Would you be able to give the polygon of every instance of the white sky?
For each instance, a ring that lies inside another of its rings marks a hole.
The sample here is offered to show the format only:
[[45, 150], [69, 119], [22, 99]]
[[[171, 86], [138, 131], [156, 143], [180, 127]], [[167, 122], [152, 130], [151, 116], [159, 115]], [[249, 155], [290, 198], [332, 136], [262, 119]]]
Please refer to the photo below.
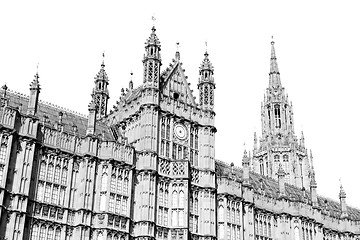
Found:
[[149, 36], [152, 25], [151, 16], [155, 14], [157, 34], [162, 44], [163, 70], [167, 67], [176, 52], [176, 41], [180, 42], [181, 59], [192, 88], [197, 97], [198, 68], [202, 60], [207, 40], [209, 57], [215, 68], [216, 90], [215, 94], [216, 120], [216, 158], [240, 166], [245, 142], [247, 149], [252, 149], [254, 131], [260, 132], [260, 105], [267, 86], [270, 58], [270, 41], [273, 34], [282, 83], [294, 105], [295, 130], [300, 136], [300, 130], [304, 130], [306, 147], [313, 151], [319, 194], [338, 200], [340, 177], [347, 193], [347, 204], [359, 207], [360, 158], [358, 153], [360, 116], [359, 111], [360, 21], [359, 4], [354, 1], [319, 1], [302, 1], [296, 4], [291, 1], [238, 1], [58, 1], [0, 1], [0, 47], [1, 85], [6, 82], [10, 89], [27, 94], [38, 62], [42, 89], [40, 99], [86, 114], [95, 75], [101, 67], [101, 53], [105, 50], [105, 67], [110, 79], [110, 107], [119, 98], [121, 87], [127, 87], [131, 70], [134, 71], [134, 83], [137, 87], [142, 81], [142, 61], [145, 41]]

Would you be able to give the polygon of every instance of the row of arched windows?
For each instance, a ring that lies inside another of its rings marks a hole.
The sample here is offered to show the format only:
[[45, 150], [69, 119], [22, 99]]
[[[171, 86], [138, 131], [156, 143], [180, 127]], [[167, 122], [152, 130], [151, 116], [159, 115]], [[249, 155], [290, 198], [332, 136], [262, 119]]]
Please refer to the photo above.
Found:
[[37, 193], [36, 198], [38, 201], [42, 201], [58, 205], [64, 205], [65, 193], [67, 184], [68, 172], [68, 160], [54, 155], [43, 155], [40, 163], [39, 172], [39, 179], [37, 187]]
[[185, 193], [184, 191], [185, 189], [183, 184], [173, 184], [172, 187], [172, 226], [177, 227], [175, 226], [180, 226], [180, 227], [184, 226], [184, 218], [185, 218], [184, 214], [185, 202]]
[[67, 184], [67, 176], [68, 172], [67, 165], [67, 160], [61, 159], [62, 160], [59, 159], [55, 156], [48, 156], [48, 158], [45, 157], [47, 156], [43, 156], [43, 158], [40, 164], [39, 177], [40, 180], [47, 181], [53, 183], [64, 185], [66, 186]]
[[260, 214], [256, 214], [255, 217], [255, 234], [260, 236], [264, 236], [270, 238], [271, 238], [272, 234], [272, 232], [271, 217], [269, 216]]
[[40, 225], [41, 224], [35, 224], [32, 226], [31, 235], [31, 240], [60, 240], [61, 238], [61, 228], [59, 227], [48, 226], [44, 224]]

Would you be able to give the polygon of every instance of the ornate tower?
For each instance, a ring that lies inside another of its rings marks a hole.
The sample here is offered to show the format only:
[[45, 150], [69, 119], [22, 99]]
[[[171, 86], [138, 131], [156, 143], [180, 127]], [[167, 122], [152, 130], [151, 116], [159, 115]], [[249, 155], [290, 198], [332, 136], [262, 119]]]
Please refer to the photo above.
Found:
[[[107, 74], [104, 68], [105, 68], [104, 59], [103, 59], [100, 71], [96, 74], [95, 79], [95, 86], [93, 89], [92, 95], [91, 95], [93, 100], [95, 103], [97, 110], [97, 118], [101, 118], [107, 115], [107, 108], [109, 96], [109, 92], [107, 86], [108, 88], [109, 80]], [[104, 52], [103, 54], [103, 58], [105, 57]]]
[[257, 143], [257, 138], [254, 136], [254, 171], [267, 176], [277, 179], [276, 174], [281, 164], [285, 173], [285, 182], [296, 186], [302, 188], [310, 189], [310, 177], [311, 169], [307, 153], [305, 146], [303, 133], [299, 142], [294, 132], [294, 121], [292, 103], [288, 101], [288, 97], [281, 83], [279, 70], [275, 52], [274, 41], [271, 41], [271, 53], [269, 79], [269, 84], [263, 101], [261, 105], [261, 112], [262, 134], [259, 146]]
[[[145, 53], [143, 61], [144, 71], [144, 77], [140, 95], [138, 100], [140, 104], [139, 110], [129, 117], [126, 126], [126, 130], [130, 142], [133, 142], [138, 152], [136, 162], [136, 180], [134, 196], [135, 200], [134, 205], [134, 239], [154, 239], [156, 231], [156, 217], [157, 219], [156, 203], [157, 196], [156, 187], [158, 180], [158, 135], [159, 113], [159, 86], [161, 61], [160, 56], [160, 42], [155, 33], [156, 29], [153, 27], [150, 36], [145, 43]], [[129, 83], [129, 89], [133, 88]], [[134, 131], [136, 134], [131, 135]]]
[[144, 69], [144, 78], [143, 80], [146, 87], [152, 86], [153, 87], [158, 88], [159, 86], [160, 72], [161, 60], [160, 53], [161, 47], [160, 42], [155, 32], [156, 32], [156, 29], [153, 25], [152, 30], [152, 31], [150, 36], [145, 43], [145, 52], [143, 61]]
[[200, 74], [198, 86], [199, 92], [199, 102], [200, 106], [204, 109], [211, 110], [213, 110], [214, 106], [214, 93], [215, 85], [213, 76], [214, 70], [214, 69], [208, 57], [208, 52], [206, 51], [204, 55], [205, 57], [203, 61], [200, 66], [199, 74]]

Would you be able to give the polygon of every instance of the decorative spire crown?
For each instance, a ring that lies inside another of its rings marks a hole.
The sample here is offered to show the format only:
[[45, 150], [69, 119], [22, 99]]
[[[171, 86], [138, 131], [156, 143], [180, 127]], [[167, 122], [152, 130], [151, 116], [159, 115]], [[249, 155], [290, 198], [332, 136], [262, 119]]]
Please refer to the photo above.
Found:
[[340, 188], [339, 197], [340, 199], [345, 198], [346, 198], [346, 194], [342, 185], [341, 183]]
[[274, 45], [275, 43], [272, 39], [271, 44], [271, 55], [270, 64], [269, 83], [269, 87], [272, 88], [276, 88], [281, 87], [280, 75], [278, 67], [277, 60], [275, 52], [275, 48]]
[[207, 70], [211, 71], [212, 74], [214, 70], [213, 66], [208, 57], [209, 55], [207, 51], [206, 51], [204, 55], [204, 58], [200, 66], [200, 74], [201, 72], [202, 71]]
[[34, 76], [34, 78], [30, 85], [30, 89], [33, 90], [40, 90], [39, 77], [38, 70]]
[[101, 65], [101, 69], [99, 71], [96, 75], [94, 79], [95, 79], [95, 82], [99, 81], [103, 81], [108, 82], [109, 80], [107, 74], [105, 70], [105, 64], [104, 62], [105, 54], [103, 51], [102, 56], [103, 59]]
[[156, 45], [160, 47], [160, 42], [156, 34], [156, 30], [155, 26], [152, 27], [152, 31], [150, 35], [150, 36], [145, 43], [148, 46], [152, 45]]

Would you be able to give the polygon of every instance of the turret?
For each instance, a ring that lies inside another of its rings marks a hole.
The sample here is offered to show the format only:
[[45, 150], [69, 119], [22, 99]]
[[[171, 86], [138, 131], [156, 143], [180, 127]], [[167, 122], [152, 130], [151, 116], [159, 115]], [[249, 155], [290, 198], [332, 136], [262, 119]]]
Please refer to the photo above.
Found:
[[243, 180], [243, 184], [246, 185], [250, 185], [250, 159], [247, 154], [247, 152], [248, 151], [244, 150], [244, 153], [242, 161], [243, 171], [243, 177], [242, 175]]
[[107, 107], [108, 103], [109, 95], [108, 87], [109, 81], [107, 74], [104, 68], [105, 68], [104, 59], [105, 56], [103, 52], [103, 59], [100, 70], [96, 75], [94, 79], [95, 79], [95, 86], [91, 95], [94, 102], [96, 106], [98, 114], [97, 113], [97, 118], [101, 118], [107, 115]]
[[342, 183], [340, 186], [339, 198], [340, 200], [341, 213], [340, 218], [347, 218], [348, 216], [347, 206], [346, 201], [346, 194], [343, 188]]
[[286, 196], [285, 187], [285, 179], [286, 173], [283, 168], [282, 165], [283, 164], [279, 164], [278, 172], [277, 173], [278, 177], [279, 193], [279, 197], [282, 198], [280, 197], [284, 197]]
[[89, 113], [88, 117], [88, 121], [86, 135], [91, 135], [95, 134], [97, 111], [97, 107], [94, 101], [93, 99], [88, 106]]
[[40, 90], [41, 90], [39, 82], [39, 78], [38, 71], [34, 76], [34, 78], [30, 85], [30, 93], [28, 105], [27, 112], [28, 115], [35, 115], [37, 111], [39, 96]]
[[214, 108], [214, 93], [215, 85], [213, 76], [214, 70], [214, 69], [208, 57], [209, 55], [206, 50], [204, 56], [205, 56], [203, 61], [200, 66], [199, 74], [200, 74], [198, 86], [199, 92], [199, 103], [201, 108], [208, 110], [213, 110]]
[[161, 48], [160, 42], [156, 34], [156, 29], [153, 25], [152, 30], [152, 31], [150, 36], [145, 43], [145, 52], [143, 61], [144, 69], [144, 77], [143, 82], [145, 83], [145, 87], [151, 87], [158, 88], [159, 86], [160, 70], [161, 62], [161, 58], [160, 54]]
[[315, 173], [313, 163], [313, 157], [311, 149], [310, 152], [310, 187], [310, 194], [312, 206], [315, 208], [318, 208], [317, 188], [317, 184], [315, 178]]

